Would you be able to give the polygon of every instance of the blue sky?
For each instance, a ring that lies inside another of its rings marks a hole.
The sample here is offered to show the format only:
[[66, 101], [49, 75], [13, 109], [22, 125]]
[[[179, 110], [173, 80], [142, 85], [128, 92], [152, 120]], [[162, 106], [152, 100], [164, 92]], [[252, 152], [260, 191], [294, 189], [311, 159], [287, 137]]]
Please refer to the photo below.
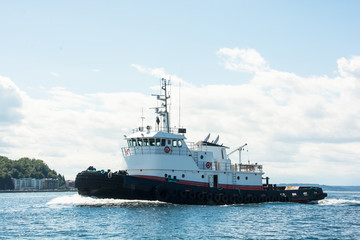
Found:
[[[132, 63], [154, 67], [162, 67], [171, 72], [181, 73], [182, 77], [199, 86], [204, 83], [218, 83], [231, 84], [239, 82], [239, 75], [225, 70], [220, 66], [215, 54], [218, 49], [224, 47], [254, 48], [267, 60], [272, 68], [296, 73], [302, 76], [332, 74], [336, 69], [336, 60], [341, 57], [349, 57], [360, 54], [360, 46], [358, 42], [360, 31], [358, 11], [360, 4], [356, 1], [275, 1], [123, 1], [60, 1], [56, 2], [40, 1], [2, 1], [1, 6], [0, 24], [2, 35], [1, 40], [0, 68], [3, 75], [12, 77], [20, 87], [29, 88], [41, 86], [49, 87], [61, 85], [72, 91], [86, 93], [98, 91], [110, 92], [120, 90], [139, 91], [139, 83], [146, 89], [149, 84], [147, 79], [139, 74], [131, 67]], [[55, 79], [48, 72], [58, 73], [61, 78]], [[243, 74], [240, 81], [246, 81], [251, 76]], [[92, 72], [98, 68], [101, 72]]]
[[[359, 178], [347, 168], [340, 173], [335, 173], [342, 165], [335, 160], [340, 156], [348, 164], [358, 163], [359, 133], [359, 81], [360, 31], [360, 2], [354, 1], [104, 1], [1, 1], [0, 6], [0, 77], [3, 81], [0, 99], [3, 112], [0, 116], [0, 154], [14, 158], [25, 156], [41, 158], [71, 178], [80, 170], [92, 164], [103, 164], [91, 158], [87, 150], [100, 145], [88, 141], [89, 136], [105, 143], [95, 155], [107, 159], [106, 164], [117, 167], [115, 163], [120, 157], [121, 136], [137, 121], [140, 109], [150, 107], [148, 96], [160, 77], [171, 77], [175, 82], [184, 82], [184, 104], [195, 105], [192, 112], [184, 111], [183, 118], [186, 125], [186, 114], [200, 113], [187, 125], [192, 125], [197, 119], [227, 116], [228, 122], [223, 118], [219, 124], [202, 124], [209, 127], [189, 133], [189, 138], [205, 137], [209, 131], [223, 133], [223, 139], [237, 143], [226, 144], [235, 147], [245, 141], [252, 147], [254, 161], [262, 162], [269, 175], [275, 175], [275, 180], [285, 182], [298, 181], [337, 184], [331, 176], [337, 175], [340, 184], [350, 184]], [[329, 163], [329, 169], [320, 177], [310, 178], [305, 172], [312, 162], [316, 160], [319, 167]], [[232, 136], [225, 127], [238, 124], [242, 136]], [[71, 146], [67, 145], [65, 136], [57, 134], [64, 129], [71, 129], [68, 133], [74, 141]], [[264, 160], [273, 153], [266, 147], [275, 144], [278, 162], [271, 158]], [[276, 165], [287, 162], [286, 167], [294, 171], [276, 170]], [[71, 119], [97, 115], [98, 119], [87, 118], [75, 123]], [[125, 115], [136, 115], [128, 121], [120, 120]], [[77, 165], [71, 165], [74, 157], [81, 159]], [[53, 144], [68, 150], [60, 152]], [[61, 157], [67, 164], [57, 164]], [[33, 135], [39, 136], [26, 145]], [[125, 101], [129, 108], [122, 106]], [[300, 178], [291, 177], [296, 173]], [[304, 120], [300, 123], [296, 116]]]

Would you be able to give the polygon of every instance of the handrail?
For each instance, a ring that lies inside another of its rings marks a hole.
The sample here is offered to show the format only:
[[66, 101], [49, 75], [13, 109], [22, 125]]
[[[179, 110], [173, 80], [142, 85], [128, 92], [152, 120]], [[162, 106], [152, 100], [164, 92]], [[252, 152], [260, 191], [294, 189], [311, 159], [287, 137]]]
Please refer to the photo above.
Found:
[[148, 154], [169, 155], [177, 155], [188, 156], [192, 156], [191, 152], [185, 147], [170, 147], [169, 145], [169, 151], [167, 150], [165, 146], [138, 146], [134, 147], [124, 147], [120, 149], [122, 149], [122, 153], [124, 157], [133, 155], [137, 155], [142, 154], [140, 155]]
[[[180, 128], [172, 127], [174, 128], [169, 128], [169, 133], [178, 134], [184, 134], [184, 132], [179, 132], [179, 130], [183, 130], [185, 128]], [[140, 127], [132, 129], [132, 133], [141, 132], [145, 132], [151, 130], [151, 129], [152, 128], [148, 129], [145, 127]], [[162, 132], [167, 132], [167, 129], [163, 127], [158, 128], [157, 126], [155, 130], [155, 131]]]

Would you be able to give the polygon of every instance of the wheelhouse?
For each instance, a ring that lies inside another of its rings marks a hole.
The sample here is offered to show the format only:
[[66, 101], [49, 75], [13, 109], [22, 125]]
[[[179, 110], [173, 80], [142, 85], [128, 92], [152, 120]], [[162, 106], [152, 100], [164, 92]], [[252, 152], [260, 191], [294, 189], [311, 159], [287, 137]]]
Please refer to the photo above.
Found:
[[127, 140], [128, 146], [128, 148], [135, 147], [140, 147], [144, 146], [153, 147], [163, 147], [168, 146], [177, 147], [181, 148], [184, 144], [182, 139], [162, 138], [155, 138], [149, 137], [151, 138], [131, 138]]

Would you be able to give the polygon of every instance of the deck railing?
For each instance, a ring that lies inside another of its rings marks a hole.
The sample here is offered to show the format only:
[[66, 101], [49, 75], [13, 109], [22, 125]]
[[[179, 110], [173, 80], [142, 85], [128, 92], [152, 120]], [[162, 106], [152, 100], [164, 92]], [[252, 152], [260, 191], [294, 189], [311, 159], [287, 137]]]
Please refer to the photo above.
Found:
[[131, 148], [124, 147], [120, 149], [122, 149], [122, 153], [124, 157], [134, 155], [145, 155], [143, 154], [151, 155], [155, 154], [160, 155], [174, 155], [191, 156], [191, 153], [187, 148], [183, 147], [170, 147], [170, 145], [167, 149], [165, 146], [140, 146], [136, 147], [129, 147]]
[[226, 171], [245, 172], [262, 172], [262, 165], [252, 164], [239, 164], [235, 163], [235, 164], [228, 163], [216, 162], [209, 164], [209, 162], [203, 161], [198, 161], [198, 167], [201, 169], [209, 170]]
[[[184, 134], [186, 133], [186, 129], [182, 128], [178, 128], [174, 127], [173, 128], [169, 128], [169, 133], [178, 134]], [[132, 129], [133, 134], [134, 133], [138, 132], [142, 132], [151, 131], [152, 129], [152, 127], [148, 128], [148, 126], [146, 127], [140, 127]], [[163, 127], [158, 128], [157, 126], [155, 129], [155, 131], [163, 132], [167, 132], [167, 128]]]

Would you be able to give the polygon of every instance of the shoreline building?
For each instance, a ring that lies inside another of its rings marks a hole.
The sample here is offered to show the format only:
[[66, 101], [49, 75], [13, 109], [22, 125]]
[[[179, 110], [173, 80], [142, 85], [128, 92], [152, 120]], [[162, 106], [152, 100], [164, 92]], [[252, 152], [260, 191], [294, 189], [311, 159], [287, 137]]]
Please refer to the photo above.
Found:
[[28, 190], [33, 190], [58, 189], [59, 187], [59, 181], [58, 179], [48, 178], [41, 179], [29, 178], [19, 178], [21, 179], [12, 178], [12, 179], [14, 186], [14, 190], [21, 190], [19, 191]]

